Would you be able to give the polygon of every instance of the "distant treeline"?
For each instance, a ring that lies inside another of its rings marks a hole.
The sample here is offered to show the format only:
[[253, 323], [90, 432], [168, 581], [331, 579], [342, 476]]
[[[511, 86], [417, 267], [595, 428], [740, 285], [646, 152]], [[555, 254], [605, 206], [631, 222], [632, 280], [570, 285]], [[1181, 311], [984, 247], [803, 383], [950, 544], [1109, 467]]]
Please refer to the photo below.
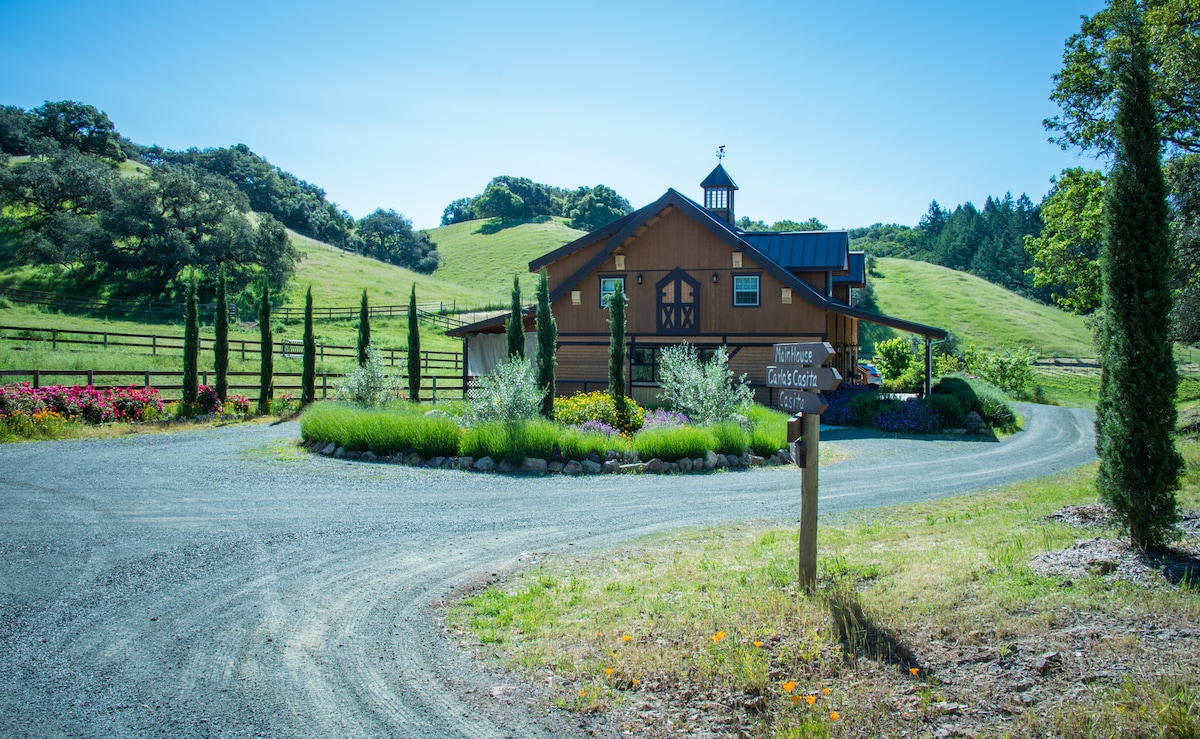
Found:
[[1024, 194], [1015, 200], [1009, 192], [1002, 197], [987, 197], [982, 211], [970, 202], [956, 206], [951, 212], [934, 200], [916, 227], [878, 223], [868, 227], [850, 229], [851, 247], [879, 257], [897, 257], [925, 261], [973, 274], [1039, 302], [1050, 303], [1048, 288], [1035, 287], [1031, 269], [1034, 262], [1025, 247], [1025, 235], [1039, 236], [1043, 228], [1041, 209]]
[[455, 199], [443, 211], [441, 226], [482, 218], [498, 218], [503, 222], [513, 222], [558, 216], [567, 218], [571, 227], [586, 231], [597, 229], [633, 211], [629, 201], [604, 184], [593, 187], [583, 186], [570, 190], [534, 182], [526, 177], [499, 176], [492, 179], [480, 195]]

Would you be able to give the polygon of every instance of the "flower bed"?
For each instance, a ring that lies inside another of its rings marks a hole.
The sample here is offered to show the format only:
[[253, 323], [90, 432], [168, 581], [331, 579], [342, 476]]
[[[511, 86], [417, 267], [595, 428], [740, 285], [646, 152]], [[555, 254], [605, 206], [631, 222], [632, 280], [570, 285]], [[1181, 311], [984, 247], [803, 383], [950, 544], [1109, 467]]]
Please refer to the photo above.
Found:
[[[584, 419], [574, 426], [541, 419], [465, 423], [438, 408], [424, 413], [422, 407], [403, 404], [394, 407], [369, 409], [338, 402], [321, 402], [308, 407], [301, 419], [301, 433], [305, 445], [313, 451], [340, 458], [475, 470], [537, 473], [594, 474], [627, 471], [686, 472], [790, 463], [781, 431], [784, 425], [770, 414], [771, 423], [758, 423], [750, 433], [734, 422], [704, 426], [688, 425], [683, 414], [648, 414], [654, 421], [635, 434], [619, 433], [611, 426], [595, 419]], [[755, 453], [775, 442], [765, 455]]]

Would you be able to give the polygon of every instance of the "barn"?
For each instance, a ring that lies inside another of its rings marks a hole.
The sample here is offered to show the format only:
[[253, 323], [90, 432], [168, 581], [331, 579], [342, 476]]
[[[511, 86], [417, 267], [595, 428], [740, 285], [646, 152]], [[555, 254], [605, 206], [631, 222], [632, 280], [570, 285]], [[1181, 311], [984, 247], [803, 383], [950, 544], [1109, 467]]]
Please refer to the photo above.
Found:
[[[865, 285], [865, 254], [850, 250], [847, 231], [747, 232], [734, 226], [735, 183], [720, 163], [702, 182], [703, 205], [670, 188], [656, 201], [530, 262], [530, 271], [547, 270], [552, 312], [558, 327], [557, 395], [605, 388], [608, 384], [608, 344], [606, 296], [620, 283], [627, 297], [627, 392], [641, 404], [657, 403], [658, 355], [664, 346], [688, 341], [704, 354], [725, 345], [730, 367], [737, 375], [746, 374], [759, 402], [772, 404], [775, 391], [766, 386], [766, 367], [773, 362], [772, 346], [776, 343], [826, 341], [837, 351], [830, 365], [849, 378], [859, 359], [859, 321], [869, 321], [921, 336], [927, 343], [947, 336], [944, 330], [856, 308], [853, 291]], [[483, 375], [504, 358], [506, 314], [446, 332], [463, 339], [467, 376]], [[530, 348], [535, 327], [531, 308], [523, 316]]]

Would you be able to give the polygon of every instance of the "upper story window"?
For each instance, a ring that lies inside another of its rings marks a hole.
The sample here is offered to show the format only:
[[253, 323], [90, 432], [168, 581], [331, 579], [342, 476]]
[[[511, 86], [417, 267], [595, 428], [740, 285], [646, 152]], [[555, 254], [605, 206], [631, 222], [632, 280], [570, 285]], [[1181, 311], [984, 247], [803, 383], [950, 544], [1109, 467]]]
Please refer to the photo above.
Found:
[[758, 275], [735, 275], [733, 279], [734, 287], [734, 306], [741, 307], [751, 307], [760, 305], [760, 279]]
[[729, 206], [729, 195], [730, 191], [726, 188], [711, 188], [705, 190], [705, 206], [709, 209], [727, 209]]
[[622, 292], [625, 292], [625, 277], [600, 277], [600, 308], [607, 308], [608, 296], [615, 292], [617, 284], [621, 284]]

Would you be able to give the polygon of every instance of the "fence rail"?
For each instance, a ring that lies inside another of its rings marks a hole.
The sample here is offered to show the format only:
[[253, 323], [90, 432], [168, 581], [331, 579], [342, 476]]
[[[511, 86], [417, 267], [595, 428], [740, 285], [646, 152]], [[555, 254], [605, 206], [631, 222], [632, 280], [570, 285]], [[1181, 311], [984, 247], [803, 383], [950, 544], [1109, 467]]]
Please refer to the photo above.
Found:
[[[27, 378], [35, 388], [48, 384], [84, 384], [77, 382], [45, 382], [59, 378], [71, 378], [86, 379], [86, 384], [101, 388], [138, 385], [159, 390], [165, 400], [178, 400], [182, 390], [183, 372], [152, 370], [65, 370], [9, 369], [0, 371], [0, 384], [25, 380], [9, 378]], [[462, 375], [422, 375], [421, 397], [433, 400], [463, 397]], [[260, 388], [258, 372], [228, 372], [229, 391], [242, 392], [252, 399], [256, 397]], [[274, 372], [273, 383], [276, 394], [291, 392], [297, 397], [301, 393], [302, 372]], [[345, 376], [337, 373], [316, 373], [316, 391], [319, 398], [328, 398], [333, 393], [335, 381]], [[216, 373], [205, 371], [199, 373], [201, 384], [210, 384]], [[116, 378], [131, 378], [123, 381], [111, 382]]]
[[[131, 348], [155, 356], [161, 351], [183, 353], [183, 336], [97, 331], [54, 329], [0, 325], [0, 341], [33, 342], [48, 342], [56, 350], [59, 344], [70, 345]], [[458, 352], [421, 351], [423, 371], [462, 372], [462, 354]], [[316, 346], [318, 360], [323, 361], [328, 358], [353, 358], [357, 356], [357, 347], [321, 343]], [[247, 355], [257, 356], [261, 353], [259, 340], [230, 339], [230, 354], [245, 359]], [[297, 340], [281, 340], [273, 343], [273, 354], [285, 358], [301, 358], [303, 344]], [[389, 366], [406, 366], [407, 351], [400, 348], [377, 347]], [[211, 349], [215, 340], [203, 337], [199, 340], [201, 351]]]
[[[184, 319], [186, 304], [166, 301], [131, 301], [118, 299], [74, 296], [27, 289], [0, 287], [0, 295], [18, 303], [37, 305], [65, 312], [98, 314], [108, 317], [139, 316], [157, 318]], [[456, 301], [444, 302], [440, 301], [417, 304], [418, 318], [449, 329], [463, 325], [467, 323], [448, 314], [457, 312]], [[360, 307], [345, 307], [313, 308], [313, 320], [352, 320], [359, 317]], [[370, 317], [406, 317], [408, 312], [408, 304], [398, 305], [368, 306]], [[305, 309], [282, 306], [271, 309], [273, 317], [284, 321], [303, 320]], [[215, 316], [216, 303], [198, 304], [200, 316]], [[229, 305], [230, 320], [238, 320], [237, 306]]]

